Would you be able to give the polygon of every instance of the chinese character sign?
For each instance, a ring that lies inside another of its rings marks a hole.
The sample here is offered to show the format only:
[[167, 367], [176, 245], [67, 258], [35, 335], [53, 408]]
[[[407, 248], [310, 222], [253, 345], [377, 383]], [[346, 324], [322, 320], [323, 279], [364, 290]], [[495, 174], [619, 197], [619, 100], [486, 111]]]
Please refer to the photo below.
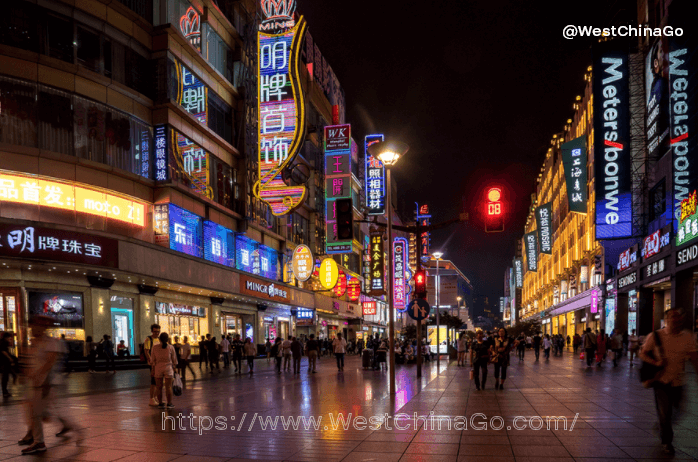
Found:
[[697, 194], [695, 189], [689, 196], [680, 203], [680, 213], [678, 222], [679, 224], [678, 230], [676, 234], [676, 245], [679, 246], [689, 242], [698, 237], [698, 225], [697, 200]]
[[401, 311], [399, 312], [405, 311], [407, 299], [405, 287], [406, 283], [405, 274], [406, 270], [407, 242], [405, 238], [394, 238], [393, 247], [393, 302], [396, 310]]
[[202, 241], [203, 231], [203, 218], [172, 204], [169, 204], [169, 227], [170, 249], [178, 251], [199, 258], [203, 257]]
[[385, 290], [384, 281], [384, 270], [385, 266], [384, 255], [384, 242], [382, 234], [372, 234], [370, 243], [371, 253], [371, 277], [369, 290], [374, 295], [383, 295]]
[[113, 239], [73, 232], [38, 227], [0, 224], [0, 256], [68, 262], [110, 267], [118, 267], [118, 241]]
[[185, 110], [194, 116], [202, 125], [207, 126], [208, 122], [207, 103], [208, 89], [202, 81], [185, 66], [175, 59], [174, 63], [178, 86], [178, 92], [176, 100], [179, 105]]
[[384, 135], [380, 134], [376, 134], [366, 136], [364, 145], [365, 149], [365, 180], [366, 202], [369, 215], [385, 215], [385, 200], [386, 196], [385, 183], [385, 169], [381, 161], [368, 153], [368, 149], [371, 145], [384, 140]]
[[536, 231], [528, 233], [524, 236], [525, 242], [526, 255], [527, 263], [527, 271], [537, 271], [538, 261], [537, 238], [537, 232]]
[[204, 240], [204, 258], [209, 261], [230, 267], [234, 267], [234, 235], [233, 231], [229, 229], [211, 221], [205, 221], [203, 230]]
[[168, 159], [167, 138], [167, 128], [164, 124], [159, 126], [155, 127], [154, 145], [155, 153], [155, 181], [165, 181], [169, 179]]
[[587, 213], [587, 161], [586, 138], [584, 135], [561, 145], [561, 151], [566, 183], [569, 210], [573, 212]]
[[[431, 216], [429, 213], [429, 208], [427, 204], [422, 204], [421, 206], [417, 205], [417, 211], [416, 218], [420, 226], [430, 226], [430, 221]], [[429, 250], [430, 244], [430, 234], [428, 231], [424, 231], [420, 234], [421, 248], [421, 257], [423, 261], [427, 261], [431, 258]]]
[[305, 134], [305, 113], [304, 98], [299, 79], [300, 52], [306, 28], [306, 21], [302, 18], [290, 29], [275, 35], [258, 31], [258, 143], [258, 181], [254, 187], [254, 194], [270, 206], [273, 214], [278, 216], [288, 214], [302, 204], [307, 192], [305, 186], [287, 186], [282, 178], [282, 171], [291, 165], [304, 140]]
[[209, 153], [188, 138], [179, 133], [174, 130], [170, 130], [172, 137], [172, 142], [174, 158], [177, 166], [176, 172], [181, 180], [195, 191], [209, 198], [213, 199], [213, 190], [210, 185], [209, 160]]
[[538, 231], [539, 247], [540, 253], [547, 254], [552, 254], [552, 203], [547, 203], [539, 207], [535, 210]]
[[351, 125], [326, 126], [324, 130], [325, 146], [325, 198], [326, 212], [325, 216], [326, 224], [326, 254], [351, 253], [352, 249], [352, 239], [339, 240], [337, 230], [337, 218], [336, 199], [351, 198], [352, 191], [351, 184], [351, 165], [352, 159], [351, 152], [353, 145], [351, 138]]
[[523, 263], [522, 258], [518, 257], [513, 260], [514, 277], [515, 283], [515, 288], [523, 288]]
[[105, 193], [99, 190], [52, 180], [44, 177], [15, 174], [0, 173], [0, 202], [11, 202], [83, 213], [130, 224], [140, 227], [145, 226], [145, 203], [133, 200], [126, 196]]

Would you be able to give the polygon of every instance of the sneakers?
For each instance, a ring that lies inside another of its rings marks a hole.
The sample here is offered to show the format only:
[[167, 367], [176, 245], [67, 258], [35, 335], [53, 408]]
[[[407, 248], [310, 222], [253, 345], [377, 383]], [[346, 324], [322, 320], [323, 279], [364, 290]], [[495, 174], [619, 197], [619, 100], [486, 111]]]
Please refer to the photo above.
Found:
[[166, 408], [169, 409], [173, 409], [175, 407], [174, 404], [170, 403], [166, 405]]
[[156, 398], [151, 398], [149, 405], [155, 407], [159, 406], [159, 404], [160, 404]]
[[159, 403], [158, 406], [158, 408], [163, 409], [167, 408], [166, 407], [166, 405], [163, 401], [163, 403]]
[[44, 443], [35, 443], [21, 451], [22, 455], [32, 454], [36, 453], [45, 452], [47, 449]]
[[27, 445], [31, 445], [35, 442], [34, 441], [33, 437], [27, 437], [25, 436], [24, 438], [18, 441], [18, 445], [22, 446]]

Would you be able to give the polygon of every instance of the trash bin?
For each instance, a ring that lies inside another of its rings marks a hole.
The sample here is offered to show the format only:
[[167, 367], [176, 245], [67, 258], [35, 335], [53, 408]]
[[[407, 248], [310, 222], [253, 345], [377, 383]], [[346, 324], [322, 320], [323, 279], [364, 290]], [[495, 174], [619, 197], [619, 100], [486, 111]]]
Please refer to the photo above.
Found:
[[365, 370], [372, 367], [373, 359], [373, 350], [369, 349], [364, 349], [362, 353], [362, 366]]

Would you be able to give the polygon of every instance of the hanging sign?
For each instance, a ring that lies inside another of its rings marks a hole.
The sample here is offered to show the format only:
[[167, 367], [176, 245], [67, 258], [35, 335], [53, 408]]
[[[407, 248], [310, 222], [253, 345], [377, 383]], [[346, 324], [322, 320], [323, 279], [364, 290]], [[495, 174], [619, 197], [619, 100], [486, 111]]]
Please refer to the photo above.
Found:
[[314, 269], [314, 261], [312, 253], [308, 246], [301, 244], [296, 247], [293, 253], [292, 262], [292, 267], [293, 273], [297, 280], [303, 282], [308, 280], [312, 274]]
[[355, 278], [351, 278], [347, 283], [347, 295], [350, 301], [358, 301], [361, 293], [361, 285], [359, 279]]
[[325, 289], [330, 290], [334, 288], [337, 282], [339, 276], [339, 272], [338, 267], [335, 261], [331, 258], [327, 258], [322, 261], [319, 267], [319, 271], [318, 276], [321, 284]]
[[339, 270], [338, 275], [337, 282], [333, 289], [335, 296], [342, 297], [346, 293], [347, 289], [347, 278], [346, 274], [343, 270]]

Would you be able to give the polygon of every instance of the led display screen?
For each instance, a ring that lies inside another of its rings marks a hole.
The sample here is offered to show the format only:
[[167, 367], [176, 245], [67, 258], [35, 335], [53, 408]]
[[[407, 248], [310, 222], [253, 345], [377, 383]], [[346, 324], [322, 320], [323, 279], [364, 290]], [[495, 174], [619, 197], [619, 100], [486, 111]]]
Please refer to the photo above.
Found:
[[653, 158], [658, 158], [664, 155], [668, 149], [669, 143], [669, 92], [669, 80], [668, 49], [667, 37], [660, 37], [652, 46], [646, 56], [645, 63], [645, 86], [646, 108], [646, 139], [648, 155]]
[[561, 145], [561, 151], [566, 183], [567, 194], [569, 209], [571, 212], [587, 213], [587, 160], [586, 137], [582, 136]]
[[610, 41], [597, 44], [593, 50], [594, 135], [596, 215], [596, 239], [626, 238], [632, 235], [632, 208], [630, 167], [629, 90], [628, 79], [629, 75], [627, 41]]
[[258, 258], [258, 262], [254, 262], [254, 273], [269, 279], [277, 279], [279, 267], [279, 255], [277, 251], [271, 248], [261, 244], [259, 244], [255, 254], [254, 255]]
[[552, 238], [553, 234], [552, 227], [552, 203], [549, 202], [538, 207], [535, 212], [538, 231], [539, 247], [539, 252], [545, 254], [552, 254]]
[[50, 292], [28, 291], [27, 294], [29, 321], [30, 324], [36, 321], [38, 316], [44, 316], [50, 319], [51, 323], [50, 327], [67, 328], [83, 328], [83, 303], [82, 294], [76, 293], [62, 293]]
[[242, 234], [235, 234], [235, 268], [249, 273], [253, 273], [253, 268], [254, 264], [253, 259], [253, 254], [257, 249], [258, 243], [255, 241]]
[[385, 169], [381, 161], [375, 158], [368, 153], [368, 148], [373, 144], [384, 140], [384, 135], [380, 134], [366, 136], [364, 144], [365, 158], [365, 174], [366, 204], [369, 215], [385, 215], [385, 199], [386, 195], [385, 184]]
[[177, 251], [196, 257], [203, 258], [203, 253], [202, 243], [203, 239], [203, 218], [177, 206], [169, 203], [169, 233], [170, 249]]
[[205, 221], [203, 226], [204, 236], [204, 258], [209, 261], [230, 267], [234, 267], [234, 235], [233, 231], [218, 224], [211, 221]]

